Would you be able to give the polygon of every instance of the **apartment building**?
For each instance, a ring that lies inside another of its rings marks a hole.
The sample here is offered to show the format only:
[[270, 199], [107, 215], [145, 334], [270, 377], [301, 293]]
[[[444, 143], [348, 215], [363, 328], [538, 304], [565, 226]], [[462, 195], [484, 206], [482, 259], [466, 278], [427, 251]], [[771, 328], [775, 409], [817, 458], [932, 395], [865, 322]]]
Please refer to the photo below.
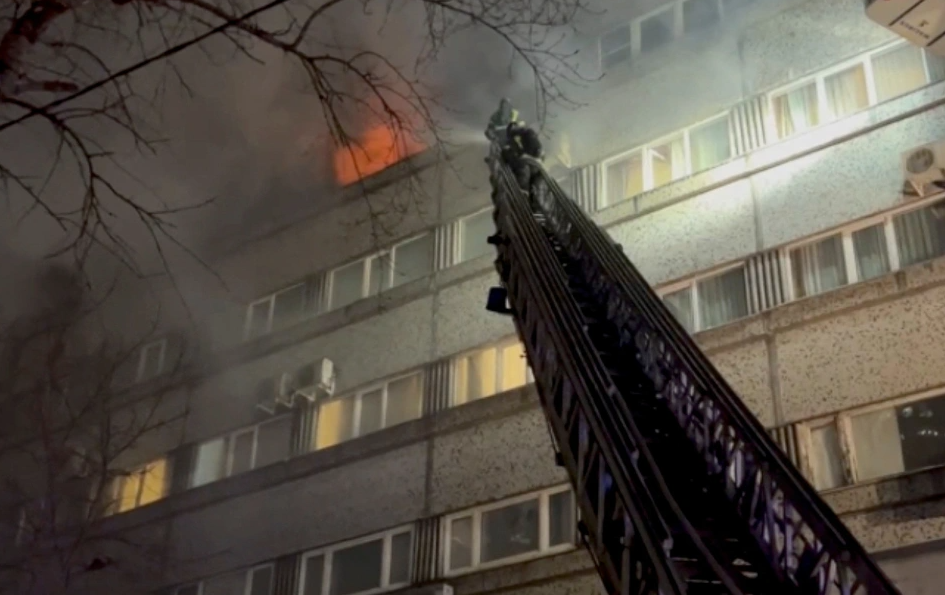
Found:
[[[549, 157], [576, 201], [616, 239], [774, 437], [907, 595], [927, 595], [945, 575], [945, 355], [940, 347], [945, 321], [945, 192], [903, 168], [902, 154], [945, 139], [945, 62], [891, 36], [866, 18], [860, 0], [652, 0], [616, 6], [586, 31], [586, 50], [605, 77], [583, 91], [587, 106], [573, 113]], [[600, 593], [601, 586], [589, 558], [576, 543], [574, 501], [563, 470], [555, 465], [547, 429], [512, 321], [484, 311], [485, 293], [495, 282], [489, 188], [480, 146], [456, 153], [448, 166], [422, 160], [408, 183], [396, 166], [373, 177], [371, 200], [353, 198], [313, 218], [245, 243], [214, 263], [231, 292], [201, 288], [200, 341], [211, 357], [167, 392], [159, 411], [173, 421], [137, 441], [120, 459], [124, 468], [100, 531], [124, 536], [112, 554], [137, 570], [120, 578], [127, 590], [185, 595], [354, 595], [451, 589], [462, 595], [497, 592]], [[144, 345], [128, 373], [145, 397], [182, 350], [172, 334]], [[298, 395], [291, 407], [275, 403], [283, 390]], [[135, 312], [128, 308], [123, 324], [135, 325]], [[925, 161], [945, 157], [933, 147]]]

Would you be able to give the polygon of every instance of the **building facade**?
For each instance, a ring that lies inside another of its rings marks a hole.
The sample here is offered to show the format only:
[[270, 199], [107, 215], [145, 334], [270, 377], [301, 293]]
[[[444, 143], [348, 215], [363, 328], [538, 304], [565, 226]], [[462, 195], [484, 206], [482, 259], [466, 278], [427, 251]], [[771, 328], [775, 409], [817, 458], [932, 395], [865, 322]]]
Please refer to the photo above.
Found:
[[[865, 18], [860, 0], [649, 0], [615, 8], [586, 32], [585, 51], [606, 76], [583, 92], [587, 106], [569, 115], [552, 159], [571, 195], [615, 238], [778, 442], [907, 595], [929, 595], [945, 573], [945, 354], [940, 347], [945, 324], [945, 193], [932, 186], [906, 186], [901, 154], [945, 138], [945, 61], [904, 43]], [[422, 163], [414, 176], [378, 185], [368, 200], [352, 199], [323, 214], [248, 243], [215, 263], [230, 291], [201, 288], [201, 341], [212, 355], [204, 368], [173, 391], [160, 411], [175, 419], [122, 456], [128, 472], [116, 483], [116, 501], [101, 528], [162, 546], [154, 576], [134, 588], [182, 595], [361, 595], [449, 586], [459, 594], [600, 593], [601, 586], [589, 557], [576, 545], [574, 504], [564, 471], [555, 465], [549, 436], [512, 321], [484, 310], [486, 292], [495, 282], [488, 180], [480, 146], [457, 153], [449, 165]], [[312, 402], [300, 397], [294, 407], [258, 407], [288, 382], [303, 386], [326, 357], [335, 367], [333, 395]], [[131, 372], [143, 395], [179, 351], [171, 338], [144, 344]]]

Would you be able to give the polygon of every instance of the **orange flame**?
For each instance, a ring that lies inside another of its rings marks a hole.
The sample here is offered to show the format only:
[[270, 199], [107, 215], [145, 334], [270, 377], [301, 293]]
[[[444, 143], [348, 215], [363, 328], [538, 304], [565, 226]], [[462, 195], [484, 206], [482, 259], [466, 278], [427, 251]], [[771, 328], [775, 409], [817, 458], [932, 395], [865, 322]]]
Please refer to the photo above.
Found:
[[388, 125], [378, 125], [364, 133], [359, 143], [339, 148], [334, 155], [334, 170], [336, 179], [340, 185], [344, 186], [358, 181], [383, 170], [408, 157], [422, 151], [425, 147], [407, 134], [396, 134]]

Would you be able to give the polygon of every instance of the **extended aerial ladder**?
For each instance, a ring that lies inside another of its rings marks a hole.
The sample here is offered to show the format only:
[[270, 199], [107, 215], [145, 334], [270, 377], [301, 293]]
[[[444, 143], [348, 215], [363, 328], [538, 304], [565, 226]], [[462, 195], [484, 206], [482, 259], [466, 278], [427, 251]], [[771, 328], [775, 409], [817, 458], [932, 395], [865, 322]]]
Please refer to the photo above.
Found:
[[494, 146], [489, 161], [497, 233], [488, 240], [497, 248], [496, 266], [503, 285], [490, 290], [488, 309], [512, 315], [525, 348], [560, 462], [567, 470], [576, 493], [583, 537], [610, 595], [815, 595], [893, 595], [899, 592], [818, 494], [800, 474], [659, 299], [620, 248], [563, 191], [543, 169], [531, 189], [537, 199], [536, 214]]

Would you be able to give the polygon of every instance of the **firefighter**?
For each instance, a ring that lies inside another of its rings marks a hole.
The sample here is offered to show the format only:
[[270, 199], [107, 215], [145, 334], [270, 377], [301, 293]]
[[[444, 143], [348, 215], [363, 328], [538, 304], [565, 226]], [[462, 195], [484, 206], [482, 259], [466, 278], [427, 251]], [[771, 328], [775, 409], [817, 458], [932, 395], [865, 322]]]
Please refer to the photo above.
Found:
[[539, 161], [543, 158], [543, 148], [537, 133], [522, 121], [513, 121], [508, 126], [506, 132], [508, 143], [503, 151], [503, 157], [522, 189], [527, 190], [531, 187], [531, 183], [538, 173], [537, 169], [521, 157], [527, 156]]
[[507, 141], [506, 134], [509, 124], [518, 120], [518, 111], [513, 108], [511, 103], [507, 98], [503, 98], [500, 102], [498, 109], [491, 116], [486, 130], [485, 135], [490, 141], [497, 142], [500, 147], [504, 147]]

